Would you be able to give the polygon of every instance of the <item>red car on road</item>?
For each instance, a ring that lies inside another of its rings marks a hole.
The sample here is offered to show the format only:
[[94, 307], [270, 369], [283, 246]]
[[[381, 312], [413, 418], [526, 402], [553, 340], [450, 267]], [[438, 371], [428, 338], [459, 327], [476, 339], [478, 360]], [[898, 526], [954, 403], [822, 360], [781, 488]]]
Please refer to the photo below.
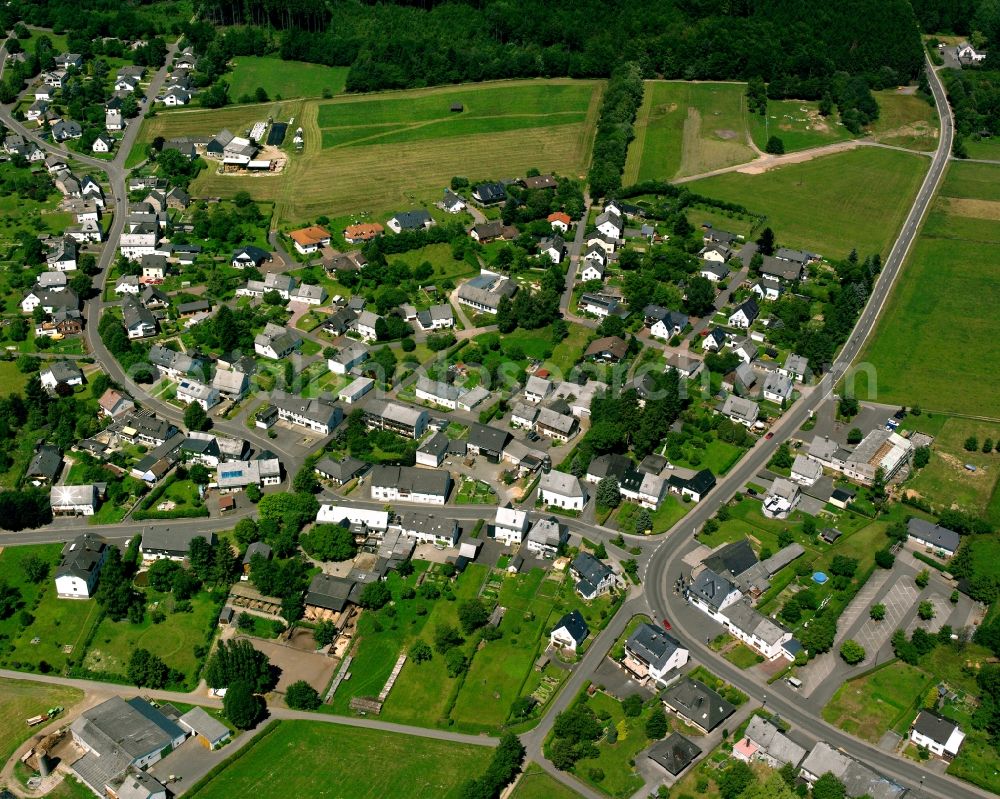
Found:
[[765, 436], [765, 440], [769, 440], [773, 438], [774, 434], [773, 432], [768, 432]]
[[672, 629], [671, 625], [667, 619], [663, 619], [662, 623], [664, 628], [668, 631]]

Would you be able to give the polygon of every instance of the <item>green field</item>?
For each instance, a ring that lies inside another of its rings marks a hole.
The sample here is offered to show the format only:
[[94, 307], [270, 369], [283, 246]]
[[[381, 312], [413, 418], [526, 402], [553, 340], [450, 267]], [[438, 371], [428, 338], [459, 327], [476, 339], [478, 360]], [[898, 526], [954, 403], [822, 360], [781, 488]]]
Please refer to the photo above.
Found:
[[0, 385], [2, 385], [4, 393], [18, 393], [22, 391], [28, 382], [29, 375], [21, 372], [17, 368], [14, 361], [0, 361]]
[[[185, 685], [192, 687], [196, 684], [200, 661], [194, 654], [194, 646], [207, 643], [209, 631], [214, 629], [218, 611], [218, 604], [210, 593], [203, 591], [191, 598], [192, 612], [182, 612], [174, 609], [174, 599], [169, 595], [164, 595], [147, 588], [146, 593], [148, 603], [146, 615], [140, 624], [134, 624], [126, 620], [115, 622], [105, 616], [95, 632], [84, 662], [86, 668], [120, 678], [124, 675], [131, 652], [137, 648], [145, 648], [155, 653], [172, 669], [176, 669], [185, 675]], [[166, 619], [160, 623], [153, 623], [152, 612], [154, 607], [166, 613]]]
[[885, 144], [923, 151], [934, 151], [937, 146], [939, 130], [939, 122], [935, 108], [924, 99], [913, 93], [902, 93], [898, 90], [888, 89], [874, 93], [880, 109], [879, 119], [871, 126], [871, 131], [875, 138]]
[[58, 706], [68, 709], [83, 698], [83, 692], [77, 689], [63, 686], [51, 685], [19, 680], [0, 679], [0, 761], [5, 763], [18, 747], [37, 731], [26, 725], [25, 719], [44, 713], [51, 708]]
[[825, 118], [818, 113], [818, 102], [799, 100], [768, 100], [766, 117], [758, 114], [748, 115], [749, 124], [755, 145], [763, 151], [770, 136], [778, 136], [781, 140], [787, 153], [854, 138], [848, 130], [838, 122], [835, 113]]
[[525, 769], [512, 794], [509, 799], [578, 799], [579, 794], [556, 780], [534, 763], [529, 763]]
[[[550, 85], [533, 82], [490, 91], [479, 88], [445, 92], [434, 92], [399, 98], [392, 95], [352, 97], [321, 104], [318, 111], [317, 123], [323, 132], [323, 147], [358, 146], [419, 141], [580, 123], [584, 121], [593, 93], [593, 85], [584, 83]], [[450, 111], [451, 104], [462, 104], [465, 110], [460, 113]]]
[[[644, 783], [634, 764], [639, 752], [651, 743], [644, 731], [644, 723], [649, 711], [644, 711], [640, 716], [628, 718], [624, 714], [621, 702], [606, 693], [599, 691], [587, 699], [587, 703], [598, 715], [609, 719], [609, 724], [615, 725], [619, 732], [618, 740], [612, 745], [603, 737], [595, 743], [599, 756], [578, 760], [572, 771], [579, 777], [599, 790], [621, 799], [632, 796]], [[597, 768], [605, 774], [604, 779], [597, 781], [591, 780], [590, 771]]]
[[458, 799], [460, 786], [465, 780], [483, 773], [493, 751], [488, 747], [446, 742], [370, 729], [345, 727], [322, 722], [282, 721], [274, 731], [251, 743], [249, 751], [234, 759], [205, 786], [188, 795], [202, 799], [224, 798], [252, 794], [259, 799], [313, 796], [349, 799], [392, 799], [419, 796]]
[[[1000, 361], [1000, 342], [994, 334], [991, 308], [982, 298], [998, 296], [1000, 289], [1000, 262], [982, 257], [983, 247], [993, 248], [1000, 232], [1000, 166], [954, 162], [925, 228], [915, 244], [885, 308], [877, 328], [859, 361], [875, 365], [878, 386], [872, 386], [859, 372], [855, 395], [883, 402], [920, 405], [923, 409], [977, 415], [996, 416], [993, 365]], [[920, 353], [921, 367], [917, 370], [907, 353]]]
[[[0, 635], [9, 636], [9, 642], [0, 660], [4, 667], [34, 671], [44, 661], [49, 669], [58, 672], [64, 668], [68, 659], [78, 652], [100, 614], [95, 601], [77, 601], [57, 598], [52, 576], [58, 563], [62, 545], [58, 544], [12, 547], [0, 551], [0, 580], [17, 589], [21, 599], [20, 609], [31, 615], [29, 620], [18, 611], [0, 621]], [[48, 575], [40, 583], [31, 583], [25, 578], [23, 562], [28, 557], [37, 557], [49, 565]], [[26, 627], [24, 621], [31, 621]]]
[[844, 683], [823, 710], [823, 719], [848, 732], [872, 743], [877, 743], [885, 732], [892, 729], [905, 728], [916, 714], [918, 705], [932, 681], [930, 676], [918, 668], [897, 661], [867, 675]]
[[744, 93], [746, 85], [731, 83], [702, 83], [646, 81], [643, 101], [635, 123], [635, 138], [631, 144], [622, 182], [627, 185], [646, 180], [667, 180], [677, 177], [698, 174], [715, 169], [753, 160], [755, 155], [747, 142]]
[[[969, 436], [976, 436], [980, 445], [987, 438], [1000, 441], [1000, 424], [951, 417], [947, 418], [935, 438], [930, 462], [906, 483], [905, 487], [936, 507], [954, 507], [975, 515], [987, 515], [987, 509], [991, 507], [991, 498], [997, 495], [1000, 471], [1000, 453], [967, 452], [963, 444]], [[977, 472], [970, 472], [963, 467], [968, 463], [977, 466]]]
[[[138, 149], [156, 136], [213, 135], [224, 127], [241, 136], [256, 120], [293, 118], [304, 130], [304, 151], [289, 153], [289, 163], [282, 173], [262, 177], [218, 174], [213, 166], [200, 174], [190, 187], [194, 196], [229, 197], [245, 189], [257, 199], [275, 201], [275, 221], [290, 226], [313, 220], [319, 215], [334, 217], [365, 212], [384, 218], [418, 200], [437, 197], [455, 174], [475, 179], [523, 175], [531, 167], [579, 178], [587, 170], [603, 85], [601, 81], [547, 80], [505, 81], [319, 100], [298, 100], [214, 109], [164, 111], [144, 121]], [[448, 108], [457, 101], [465, 106], [463, 114], [451, 113]]]
[[692, 191], [718, 199], [738, 203], [767, 216], [766, 223], [774, 229], [779, 245], [808, 249], [830, 257], [843, 258], [855, 247], [862, 256], [875, 252], [887, 254], [905, 218], [928, 165], [927, 159], [900, 152], [878, 148], [861, 148], [827, 156], [770, 170], [760, 174], [730, 173], [688, 183]]
[[292, 98], [329, 96], [343, 93], [348, 67], [332, 67], [296, 61], [287, 61], [274, 57], [239, 56], [231, 61], [232, 71], [228, 78], [230, 82], [230, 95], [234, 98], [240, 98], [246, 95], [253, 95], [259, 87], [264, 89], [270, 98]]

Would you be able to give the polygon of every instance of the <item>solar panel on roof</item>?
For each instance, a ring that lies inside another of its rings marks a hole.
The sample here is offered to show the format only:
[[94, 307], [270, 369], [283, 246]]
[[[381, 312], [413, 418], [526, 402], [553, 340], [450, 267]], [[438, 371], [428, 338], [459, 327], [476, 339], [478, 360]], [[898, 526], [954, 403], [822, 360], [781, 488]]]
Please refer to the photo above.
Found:
[[228, 479], [239, 478], [243, 476], [243, 470], [237, 470], [233, 471], [222, 472], [222, 479]]

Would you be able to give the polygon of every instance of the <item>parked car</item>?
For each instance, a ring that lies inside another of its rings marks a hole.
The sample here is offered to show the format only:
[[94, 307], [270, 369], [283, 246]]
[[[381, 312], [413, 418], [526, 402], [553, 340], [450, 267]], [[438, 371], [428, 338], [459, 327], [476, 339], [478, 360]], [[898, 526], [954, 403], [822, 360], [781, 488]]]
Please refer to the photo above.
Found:
[[765, 440], [769, 440], [773, 438], [774, 434], [773, 432], [767, 432], [765, 436]]

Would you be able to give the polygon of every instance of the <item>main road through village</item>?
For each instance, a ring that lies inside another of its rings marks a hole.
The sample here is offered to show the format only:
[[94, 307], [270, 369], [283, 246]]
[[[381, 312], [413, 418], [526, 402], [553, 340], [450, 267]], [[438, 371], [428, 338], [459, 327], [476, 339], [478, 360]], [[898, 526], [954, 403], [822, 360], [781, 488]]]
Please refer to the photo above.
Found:
[[[704, 615], [690, 609], [682, 595], [674, 592], [672, 580], [685, 573], [684, 556], [697, 545], [692, 535], [765, 465], [781, 442], [788, 440], [828, 396], [859, 354], [873, 330], [943, 176], [951, 152], [953, 121], [941, 81], [928, 61], [927, 73], [940, 118], [940, 139], [929, 170], [852, 334], [821, 382], [806, 393], [777, 423], [771, 440], [761, 439], [726, 477], [671, 530], [653, 539], [626, 535], [628, 546], [639, 546], [640, 586], [633, 587], [626, 602], [588, 649], [537, 726], [521, 736], [530, 756], [555, 777], [589, 798], [603, 796], [565, 772], [554, 769], [541, 750], [557, 714], [566, 708], [591, 676], [632, 616], [641, 612], [659, 619], [669, 618], [676, 634], [696, 659], [710, 664], [713, 671], [792, 723], [794, 733], [807, 742], [823, 740], [866, 763], [917, 793], [942, 799], [989, 796], [988, 792], [880, 750], [824, 722], [818, 709], [780, 682], [770, 686], [729, 663], [702, 642], [711, 624]], [[124, 225], [127, 196], [125, 160], [141, 128], [137, 120], [129, 126], [115, 158], [109, 162], [74, 153], [73, 159], [107, 173], [115, 211], [107, 242], [98, 261], [99, 273], [95, 280], [101, 294], [87, 304], [87, 339], [90, 352], [115, 381], [141, 398], [144, 406], [176, 422], [182, 418], [177, 408], [147, 393], [124, 373], [97, 334], [103, 291]], [[84, 531], [102, 534], [114, 540], [122, 540], [148, 528], [163, 527], [210, 532], [221, 522], [201, 519], [97, 526], [62, 519], [43, 529], [0, 534], [0, 546], [66, 541]], [[292, 713], [276, 707], [274, 716], [305, 718], [464, 742], [491, 743], [496, 739], [324, 714]], [[278, 450], [289, 474], [295, 472], [305, 459], [305, 452], [289, 452], [240, 424], [218, 421], [215, 428], [248, 439], [258, 447]], [[603, 540], [619, 559], [629, 554], [609, 543], [618, 533], [602, 526], [575, 520], [574, 531], [593, 540]], [[10, 106], [1, 106], [0, 121], [48, 151], [65, 155], [66, 151], [38, 137], [13, 118]], [[109, 684], [18, 673], [18, 677], [71, 684], [100, 693], [109, 691]], [[451, 506], [448, 513], [460, 521], [478, 520], [493, 511], [486, 506]], [[152, 76], [147, 95], [154, 98], [166, 75], [165, 65]], [[579, 234], [572, 246], [571, 275], [583, 243]], [[568, 279], [563, 308], [568, 310], [572, 284]], [[0, 78], [6, 58], [5, 46], [0, 46]], [[135, 689], [121, 686], [110, 690], [131, 695]], [[351, 499], [351, 503], [376, 507], [380, 504]], [[205, 696], [189, 694], [186, 699], [207, 702]], [[322, 500], [336, 501], [336, 495], [325, 491]], [[176, 43], [169, 48], [167, 65], [176, 51]], [[227, 522], [253, 511], [242, 509]]]

